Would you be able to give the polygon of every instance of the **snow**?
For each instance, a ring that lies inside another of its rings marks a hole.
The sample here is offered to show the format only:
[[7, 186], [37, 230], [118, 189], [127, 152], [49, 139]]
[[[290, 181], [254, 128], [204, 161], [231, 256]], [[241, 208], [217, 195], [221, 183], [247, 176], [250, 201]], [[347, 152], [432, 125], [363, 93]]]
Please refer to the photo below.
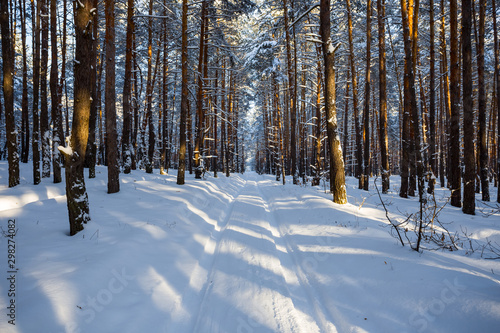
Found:
[[[97, 166], [97, 179], [86, 179], [91, 219], [82, 232], [70, 238], [64, 187], [45, 178], [39, 186], [31, 185], [31, 165], [21, 164], [22, 184], [12, 189], [7, 186], [7, 162], [0, 161], [0, 228], [6, 234], [9, 220], [16, 219], [16, 326], [7, 323], [6, 308], [10, 301], [7, 269], [7, 237], [0, 237], [0, 305], [3, 309], [0, 319], [0, 332], [40, 332], [42, 327], [44, 332], [457, 332], [497, 332], [500, 325], [500, 260], [485, 259], [496, 256], [484, 245], [500, 243], [500, 208], [493, 203], [484, 204], [478, 199], [476, 216], [463, 215], [460, 208], [445, 206], [439, 218], [452, 233], [466, 231], [475, 250], [469, 249], [469, 242], [461, 242], [459, 251], [431, 250], [432, 244], [423, 243], [424, 251], [418, 254], [390, 235], [389, 224], [371, 179], [369, 192], [357, 189], [357, 180], [347, 176], [348, 205], [336, 205], [322, 187], [283, 185], [272, 177], [249, 173], [196, 181], [193, 175], [186, 175], [186, 185], [177, 186], [175, 169], [169, 175], [149, 174], [139, 171], [120, 175], [121, 192], [111, 195], [106, 193], [107, 171]], [[383, 198], [392, 218], [399, 219], [418, 210], [418, 200], [398, 198], [399, 177], [391, 177], [391, 190]], [[436, 186], [437, 202], [445, 202], [450, 192]], [[491, 187], [492, 198], [496, 198], [496, 188]]]
[[69, 136], [65, 139], [67, 147], [62, 146], [58, 146], [58, 150], [66, 156], [70, 156], [73, 154], [73, 150], [71, 146], [71, 136]]

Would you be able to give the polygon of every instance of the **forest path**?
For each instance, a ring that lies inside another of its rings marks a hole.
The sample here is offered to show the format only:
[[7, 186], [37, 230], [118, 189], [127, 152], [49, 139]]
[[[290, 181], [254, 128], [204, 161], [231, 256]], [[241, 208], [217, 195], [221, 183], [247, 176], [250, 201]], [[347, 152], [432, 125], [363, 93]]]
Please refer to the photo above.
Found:
[[[249, 174], [242, 190], [228, 208], [228, 213], [217, 242], [195, 325], [194, 332], [221, 332], [228, 328], [235, 332], [336, 332], [336, 328], [325, 316], [326, 312], [317, 300], [318, 297], [308, 281], [307, 275], [293, 253], [293, 248], [282, 234], [270, 202], [263, 196], [267, 185], [257, 174]], [[295, 198], [294, 209], [308, 209]]]

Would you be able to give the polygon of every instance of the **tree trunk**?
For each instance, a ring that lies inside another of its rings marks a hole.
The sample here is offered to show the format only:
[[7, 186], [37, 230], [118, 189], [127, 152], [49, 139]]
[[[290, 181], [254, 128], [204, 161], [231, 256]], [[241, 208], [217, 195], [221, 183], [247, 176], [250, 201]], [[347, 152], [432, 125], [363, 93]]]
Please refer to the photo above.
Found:
[[[218, 100], [219, 92], [218, 84], [219, 80], [219, 72], [217, 68], [214, 76], [215, 77], [214, 90], [214, 97], [213, 95], [214, 103], [214, 116], [213, 120], [214, 124], [213, 123], [214, 129], [214, 150], [213, 165], [212, 170], [215, 178], [219, 177], [217, 173], [218, 171], [218, 120], [219, 98]], [[218, 56], [217, 54], [217, 58], [216, 67], [220, 66], [219, 65]], [[264, 123], [265, 125], [265, 120]]]
[[[449, 125], [451, 117], [451, 102], [450, 87], [448, 66], [447, 57], [447, 53], [445, 23], [445, 9], [444, 0], [441, 0], [441, 22], [440, 35], [441, 45], [440, 49], [441, 55], [441, 75], [443, 78], [444, 90], [443, 88], [444, 98], [443, 102], [445, 114], [445, 127], [444, 125], [445, 131], [443, 141], [443, 156], [445, 153], [445, 149], [446, 147], [447, 157], [442, 159], [446, 165], [445, 172], [443, 172], [440, 182], [442, 187], [448, 186], [450, 180], [448, 177], [450, 176], [448, 171], [450, 166], [449, 143], [450, 145], [450, 127]], [[445, 173], [448, 179], [446, 185], [444, 181], [444, 175]]]
[[74, 69], [75, 78], [74, 83], [74, 109], [71, 138], [68, 143], [68, 147], [59, 147], [65, 158], [66, 182], [66, 191], [70, 228], [70, 235], [72, 236], [83, 229], [83, 224], [90, 220], [89, 211], [89, 203], [85, 185], [84, 172], [84, 163], [89, 131], [89, 121], [91, 98], [91, 85], [96, 83], [92, 82], [90, 76], [92, 58], [92, 31], [88, 25], [92, 20], [92, 0], [81, 0], [74, 3], [75, 33], [76, 46], [75, 44], [76, 55]]
[[127, 17], [126, 40], [125, 69], [124, 75], [123, 98], [123, 122], [122, 145], [122, 155], [124, 171], [125, 175], [131, 172], [132, 159], [131, 134], [131, 109], [132, 87], [132, 64], [133, 42], [134, 22], [133, 18], [134, 12], [134, 0], [127, 0]]
[[233, 100], [234, 102], [233, 93], [233, 73], [232, 68], [229, 72], [229, 86], [227, 108], [227, 112], [226, 116], [227, 122], [226, 143], [225, 147], [226, 151], [226, 158], [225, 162], [226, 162], [225, 168], [226, 172], [226, 177], [230, 176], [231, 169], [233, 157], [232, 150], [231, 145], [232, 147], [233, 135], [233, 123], [232, 119], [233, 115]]
[[[100, 72], [102, 71], [102, 66], [98, 66], [98, 60], [100, 56], [98, 53], [99, 44], [98, 31], [98, 23], [99, 17], [98, 4], [98, 0], [93, 0], [93, 5], [95, 9], [93, 16], [93, 37], [91, 59], [92, 62], [91, 67], [90, 78], [92, 83], [91, 88], [92, 89], [91, 93], [92, 99], [89, 120], [89, 133], [87, 150], [85, 160], [85, 166], [89, 168], [89, 178], [96, 178], [96, 172], [95, 170], [97, 157], [96, 128], [98, 113], [100, 113], [100, 88], [99, 91], [100, 85], [96, 84], [98, 79], [98, 67], [100, 67], [99, 73]], [[99, 148], [102, 149], [102, 144]], [[100, 73], [99, 74], [100, 79]]]
[[[153, 0], [150, 0], [149, 7], [148, 30], [148, 65], [146, 89], [146, 116], [148, 123], [148, 130], [149, 128], [148, 137], [148, 152], [146, 160], [146, 173], [152, 173], [154, 168], [153, 163], [154, 163], [153, 158], [154, 156], [155, 142], [154, 125], [152, 113], [152, 99], [153, 89], [152, 68], [153, 54], [152, 56], [153, 33]], [[145, 143], [143, 141], [143, 146]]]
[[429, 180], [428, 193], [433, 195], [436, 181], [437, 170], [436, 147], [436, 125], [435, 86], [435, 39], [434, 0], [430, 0], [429, 6], [430, 32], [430, 61], [429, 65], [430, 67], [429, 100], [429, 131], [428, 140], [429, 148], [428, 152], [429, 156], [430, 176]]
[[21, 163], [28, 163], [29, 152], [30, 132], [29, 117], [28, 84], [27, 56], [26, 47], [26, 4], [24, 0], [19, 0], [19, 7], [21, 19], [21, 29], [22, 51], [22, 65], [23, 63], [22, 76], [22, 115], [21, 138]]
[[366, 64], [365, 81], [364, 104], [364, 110], [363, 117], [364, 115], [363, 136], [364, 153], [363, 162], [363, 189], [368, 191], [369, 187], [370, 165], [371, 161], [370, 148], [370, 104], [371, 66], [371, 22], [372, 4], [371, 0], [367, 0], [366, 27]]
[[[418, 112], [416, 96], [414, 69], [412, 47], [412, 40], [409, 38], [405, 38], [404, 42], [405, 56], [405, 70], [406, 76], [405, 78], [408, 84], [408, 95], [409, 101], [405, 101], [413, 119], [411, 126], [415, 134], [414, 147], [414, 151], [411, 153], [415, 155], [416, 167], [416, 172], [418, 183], [419, 200], [422, 208], [423, 200], [424, 181], [423, 178], [423, 166], [421, 152], [419, 124], [415, 119], [418, 119]], [[406, 4], [406, 0], [401, 0], [401, 12], [403, 20], [404, 37], [410, 36], [410, 21]], [[417, 244], [415, 250], [419, 252], [419, 248], [422, 232], [422, 215], [420, 215], [420, 223]]]
[[41, 98], [40, 122], [42, 157], [42, 177], [46, 178], [50, 177], [50, 164], [51, 160], [50, 155], [50, 136], [49, 121], [48, 104], [47, 81], [48, 52], [49, 30], [49, 26], [48, 21], [49, 15], [47, 7], [47, 0], [41, 0], [41, 23], [42, 27], [41, 32], [42, 36], [41, 57], [41, 61], [40, 82], [41, 86], [40, 90]]
[[[496, 1], [492, 1], [493, 13], [493, 25], [494, 41], [495, 63], [495, 71], [496, 89], [497, 127], [497, 158], [496, 173], [497, 177], [500, 177], [500, 47], [498, 35], [497, 17], [496, 12]], [[500, 203], [500, 191], [498, 191], [497, 198], [497, 202]]]
[[382, 185], [382, 193], [387, 193], [390, 187], [390, 171], [388, 151], [388, 141], [387, 118], [387, 107], [386, 74], [385, 38], [385, 0], [377, 0], [378, 25], [379, 45], [379, 124], [379, 137], [381, 161]]
[[331, 26], [330, 21], [330, 0], [321, 0], [320, 5], [320, 29], [322, 40], [323, 52], [325, 71], [325, 110], [327, 117], [327, 130], [330, 153], [330, 187], [333, 194], [333, 201], [339, 204], [343, 204], [347, 203], [346, 189], [345, 182], [344, 164], [337, 123], [336, 106], [335, 81], [335, 50], [330, 37]]
[[449, 147], [449, 179], [451, 187], [451, 205], [457, 207], [461, 207], [461, 176], [460, 153], [460, 106], [459, 102], [460, 94], [460, 73], [458, 42], [458, 17], [457, 0], [450, 0], [450, 88], [451, 109]]
[[488, 140], [486, 118], [487, 109], [485, 77], [484, 73], [485, 59], [484, 51], [485, 35], [485, 26], [486, 0], [479, 0], [480, 9], [479, 14], [479, 27], [478, 31], [477, 54], [478, 86], [478, 116], [479, 128], [478, 137], [479, 159], [479, 169], [482, 197], [482, 201], [490, 201], [488, 174]]
[[136, 48], [136, 41], [135, 28], [132, 31], [132, 56], [133, 76], [131, 102], [131, 107], [132, 109], [131, 114], [133, 114], [133, 126], [131, 126], [132, 135], [130, 148], [132, 157], [131, 170], [136, 170], [137, 168], [138, 143], [137, 142], [139, 130], [139, 108], [138, 99], [140, 95], [139, 85], [138, 80], [138, 74], [137, 53], [135, 52]]
[[277, 141], [279, 143], [278, 152], [279, 156], [277, 160], [277, 167], [276, 180], [280, 180], [279, 176], [281, 173], [282, 179], [282, 184], [285, 185], [286, 183], [285, 170], [284, 151], [283, 153], [284, 148], [283, 141], [283, 126], [282, 122], [283, 122], [281, 111], [279, 104], [279, 84], [276, 77], [278, 75], [275, 73], [273, 73], [273, 83], [272, 85], [274, 89], [274, 104], [276, 112], [276, 119]]
[[[162, 93], [162, 116], [161, 137], [162, 143], [161, 147], [160, 168], [160, 174], [164, 175], [168, 173], [167, 158], [168, 129], [167, 123], [168, 115], [168, 85], [167, 81], [168, 77], [168, 47], [167, 49], [168, 42], [167, 25], [165, 19], [162, 24], [163, 44], [163, 52]], [[165, 9], [163, 13], [166, 17], [166, 1], [164, 0]]]
[[108, 164], [108, 193], [114, 193], [119, 192], [120, 187], [119, 178], [120, 167], [118, 161], [118, 145], [116, 125], [116, 104], [115, 81], [115, 24], [114, 1], [106, 0], [105, 5], [106, 33], [105, 37], [106, 49], [106, 83], [105, 96], [107, 145], [106, 149]]
[[57, 37], [57, 0], [50, 0], [50, 19], [51, 41], [51, 58], [50, 85], [52, 110], [51, 114], [53, 127], [52, 143], [53, 147], [52, 153], [53, 153], [52, 159], [53, 165], [53, 179], [54, 183], [59, 183], [62, 181], [61, 170], [61, 157], [58, 148], [61, 144], [63, 138], [62, 129], [62, 118], [60, 104], [60, 97], [58, 93], [58, 60]]
[[463, 119], [464, 141], [464, 165], [465, 163], [463, 205], [462, 209], [465, 214], [475, 215], [475, 189], [476, 165], [474, 141], [474, 126], [471, 126], [474, 122], [473, 98], [472, 65], [472, 45], [471, 41], [472, 25], [472, 0], [462, 0], [462, 66], [463, 74], [462, 78], [463, 96], [463, 109], [464, 115]]
[[[296, 79], [294, 73], [294, 69], [292, 65], [291, 43], [289, 22], [288, 11], [288, 7], [287, 0], [283, 0], [284, 21], [285, 27], [285, 36], [286, 52], [287, 62], [288, 80], [288, 84], [290, 107], [290, 146], [291, 172], [293, 179], [293, 184], [298, 184], [298, 178], [296, 172], [296, 102]], [[294, 27], [291, 29], [295, 29]]]
[[363, 170], [362, 138], [362, 135], [359, 123], [358, 106], [358, 101], [357, 94], [358, 90], [357, 83], [357, 72], [355, 66], [354, 52], [353, 35], [353, 30], [351, 9], [350, 0], [347, 0], [348, 23], [349, 45], [349, 55], [351, 78], [353, 94], [353, 106], [354, 122], [356, 141], [356, 158], [357, 162], [355, 170], [355, 175], [359, 180], [358, 188], [361, 189], [364, 187], [362, 174]]
[[[61, 74], [58, 89], [59, 114], [60, 116], [59, 137], [61, 141], [65, 137], [65, 133], [69, 136], [69, 125], [67, 101], [68, 97], [66, 87], [66, 96], [65, 117], [65, 126], [66, 130], [64, 131], [62, 124], [63, 109], [62, 102], [63, 90], [66, 86], [66, 63], [67, 41], [67, 16], [63, 14], [62, 31], [62, 36], [61, 55], [62, 61], [61, 66]], [[67, 11], [67, 0], [63, 0], [63, 12], [66, 13]], [[61, 158], [61, 163], [63, 160], [62, 155]], [[53, 148], [57, 150], [57, 147]]]
[[187, 0], [183, 0], [182, 5], [182, 34], [181, 57], [182, 86], [181, 97], [180, 131], [179, 135], [180, 139], [179, 154], [179, 162], [177, 180], [177, 185], [182, 185], [186, 182], [184, 181], [186, 163], [185, 159], [186, 151], [186, 125], [188, 109], [188, 75], [187, 68], [188, 70], [187, 45], [187, 13], [188, 9]]
[[204, 103], [204, 95], [203, 66], [207, 64], [204, 59], [206, 44], [205, 46], [206, 36], [206, 31], [207, 18], [206, 20], [208, 1], [204, 0], [202, 4], [201, 13], [199, 52], [198, 72], [196, 73], [198, 85], [197, 99], [196, 128], [196, 136], [194, 156], [195, 168], [195, 178], [200, 179], [202, 175], [202, 171], [201, 160], [203, 155], [204, 127], [205, 118]]
[[317, 186], [320, 185], [321, 177], [321, 173], [323, 169], [322, 161], [321, 157], [322, 141], [322, 128], [321, 105], [321, 99], [322, 77], [322, 64], [320, 56], [321, 56], [321, 48], [317, 47], [317, 68], [316, 87], [315, 116], [316, 120], [315, 133], [315, 152], [314, 156], [315, 164], [315, 176], [313, 179], [313, 186]]
[[20, 183], [19, 172], [19, 158], [17, 142], [17, 134], [14, 110], [14, 66], [13, 47], [11, 33], [9, 23], [9, 5], [7, 0], [0, 0], [0, 25], [2, 41], [3, 80], [3, 90], [7, 138], [9, 179], [8, 184], [9, 187], [14, 187]]
[[32, 140], [33, 162], [33, 181], [36, 186], [41, 182], [40, 163], [40, 150], [39, 143], [40, 145], [39, 120], [39, 98], [40, 76], [40, 1], [38, 1], [36, 7], [33, 0], [31, 6], [32, 11], [33, 33], [33, 106], [32, 113], [33, 129]]

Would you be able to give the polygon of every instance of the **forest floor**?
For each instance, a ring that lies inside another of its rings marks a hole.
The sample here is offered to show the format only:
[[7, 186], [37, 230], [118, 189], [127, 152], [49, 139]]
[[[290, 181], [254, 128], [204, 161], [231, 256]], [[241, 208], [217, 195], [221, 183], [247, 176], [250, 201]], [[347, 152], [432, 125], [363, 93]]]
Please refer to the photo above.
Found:
[[[371, 178], [370, 191], [357, 190], [356, 178], [347, 178], [348, 205], [335, 205], [323, 185], [315, 187], [291, 185], [289, 177], [285, 186], [270, 176], [251, 173], [215, 178], [209, 173], [204, 181], [189, 175], [184, 186], [177, 186], [175, 170], [168, 175], [135, 171], [128, 175], [121, 174], [121, 191], [111, 195], [106, 193], [106, 168], [98, 167], [97, 179], [86, 179], [92, 219], [77, 236], [70, 237], [64, 186], [45, 179], [37, 187], [31, 184], [31, 165], [21, 165], [22, 184], [12, 189], [7, 188], [7, 164], [3, 160], [0, 164], [0, 276], [0, 332], [327, 332], [499, 332], [500, 321], [500, 206], [492, 202], [485, 205], [477, 195], [475, 216], [468, 216], [448, 204], [449, 190], [436, 189], [436, 208], [442, 208], [434, 225], [436, 240], [444, 239], [444, 249], [431, 240], [428, 228], [420, 253], [410, 249], [408, 239], [415, 245], [416, 236], [410, 223], [402, 247], [387, 218], [382, 199], [394, 223], [401, 222], [419, 210], [418, 198], [403, 199], [398, 196], [399, 177], [391, 177], [391, 191], [379, 197]], [[8, 268], [8, 245], [15, 242], [15, 266]], [[492, 198], [496, 199], [496, 189], [492, 188]], [[4, 237], [15, 229], [15, 236]], [[435, 205], [430, 200], [428, 213]]]

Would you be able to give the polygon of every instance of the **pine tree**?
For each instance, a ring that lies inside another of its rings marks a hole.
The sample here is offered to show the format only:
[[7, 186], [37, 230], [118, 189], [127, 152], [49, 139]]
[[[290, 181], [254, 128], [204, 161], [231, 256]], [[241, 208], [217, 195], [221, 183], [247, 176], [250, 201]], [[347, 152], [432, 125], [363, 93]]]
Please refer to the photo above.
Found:
[[338, 133], [336, 109], [335, 84], [335, 48], [332, 44], [332, 41], [330, 36], [331, 32], [330, 13], [330, 0], [321, 0], [320, 5], [320, 29], [322, 41], [325, 72], [325, 111], [327, 118], [327, 129], [330, 152], [330, 185], [333, 195], [333, 201], [339, 204], [343, 204], [347, 203], [347, 199], [345, 182], [344, 163], [342, 155], [342, 150]]
[[2, 41], [3, 80], [3, 90], [7, 139], [9, 174], [9, 179], [8, 183], [9, 187], [14, 187], [20, 183], [19, 172], [19, 156], [17, 142], [17, 132], [15, 123], [14, 106], [14, 57], [10, 26], [9, 21], [9, 0], [0, 0], [0, 25]]
[[105, 101], [107, 145], [106, 149], [108, 164], [108, 193], [114, 193], [119, 192], [120, 186], [119, 180], [118, 147], [116, 124], [116, 104], [115, 81], [115, 24], [114, 1], [106, 0], [105, 5], [106, 33], [105, 37], [106, 49], [106, 78]]
[[89, 23], [93, 22], [92, 12], [93, 4], [93, 0], [81, 0], [74, 3], [75, 42], [76, 54], [74, 69], [74, 109], [71, 136], [67, 141], [68, 147], [58, 147], [65, 158], [66, 188], [67, 204], [68, 208], [70, 228], [70, 235], [72, 236], [82, 230], [84, 224], [90, 221], [88, 197], [85, 184], [84, 173], [84, 164], [89, 131], [89, 120], [91, 104], [91, 100], [92, 82], [90, 77], [92, 58], [92, 30], [89, 26]]
[[182, 88], [181, 91], [181, 105], [180, 126], [179, 139], [180, 137], [179, 152], [179, 157], [177, 181], [177, 185], [183, 185], [185, 182], [186, 154], [186, 126], [188, 110], [188, 75], [187, 68], [188, 70], [187, 47], [187, 15], [188, 7], [187, 0], [183, 0], [182, 5], [182, 34], [181, 57]]

